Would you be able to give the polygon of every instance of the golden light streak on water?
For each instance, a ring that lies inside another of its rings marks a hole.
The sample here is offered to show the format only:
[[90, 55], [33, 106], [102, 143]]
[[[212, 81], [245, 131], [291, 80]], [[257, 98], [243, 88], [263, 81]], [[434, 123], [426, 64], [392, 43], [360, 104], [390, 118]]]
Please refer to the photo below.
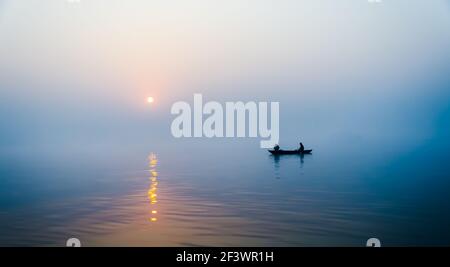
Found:
[[148, 191], [148, 198], [150, 202], [151, 208], [151, 213], [150, 222], [156, 222], [157, 220], [156, 214], [158, 213], [157, 210], [156, 203], [157, 205], [157, 193], [158, 178], [157, 180], [158, 174], [155, 168], [156, 168], [157, 162], [157, 158], [155, 154], [150, 154], [148, 158], [149, 158], [150, 176], [150, 180], [151, 182], [150, 187]]

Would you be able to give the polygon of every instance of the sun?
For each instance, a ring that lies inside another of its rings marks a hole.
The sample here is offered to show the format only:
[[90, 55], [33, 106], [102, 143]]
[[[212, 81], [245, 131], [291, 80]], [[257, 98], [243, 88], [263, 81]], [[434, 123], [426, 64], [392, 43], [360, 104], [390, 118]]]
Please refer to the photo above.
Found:
[[154, 98], [152, 97], [148, 97], [147, 100], [148, 103], [153, 103], [154, 102]]

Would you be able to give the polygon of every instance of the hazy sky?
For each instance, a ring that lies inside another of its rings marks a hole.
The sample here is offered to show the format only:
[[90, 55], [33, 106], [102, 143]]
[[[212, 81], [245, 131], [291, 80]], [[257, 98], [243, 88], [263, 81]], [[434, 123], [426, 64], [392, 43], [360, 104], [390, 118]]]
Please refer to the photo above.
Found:
[[[63, 0], [0, 0], [0, 142], [3, 146], [79, 138], [94, 141], [120, 133], [165, 136], [169, 139], [170, 105], [177, 100], [192, 101], [192, 93], [203, 93], [205, 98], [218, 101], [237, 100], [281, 101], [281, 139], [301, 135], [311, 138], [320, 134], [326, 136], [341, 134], [350, 136], [411, 133], [425, 139], [448, 131], [450, 86], [449, 72], [450, 62], [450, 3], [445, 0], [385, 0], [377, 5], [364, 0], [314, 0], [304, 1], [232, 0], [222, 1], [200, 0], [81, 0], [77, 3]], [[151, 108], [144, 101], [150, 95], [155, 97], [155, 105]]]

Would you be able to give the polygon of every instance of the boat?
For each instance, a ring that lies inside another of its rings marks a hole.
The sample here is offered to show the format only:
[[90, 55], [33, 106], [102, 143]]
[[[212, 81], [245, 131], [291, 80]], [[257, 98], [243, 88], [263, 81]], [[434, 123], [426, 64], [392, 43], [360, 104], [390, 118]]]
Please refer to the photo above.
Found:
[[271, 154], [276, 155], [296, 155], [296, 154], [300, 155], [307, 154], [311, 154], [312, 150], [305, 150], [302, 152], [299, 151], [301, 150], [283, 150], [279, 149], [281, 150], [268, 150]]

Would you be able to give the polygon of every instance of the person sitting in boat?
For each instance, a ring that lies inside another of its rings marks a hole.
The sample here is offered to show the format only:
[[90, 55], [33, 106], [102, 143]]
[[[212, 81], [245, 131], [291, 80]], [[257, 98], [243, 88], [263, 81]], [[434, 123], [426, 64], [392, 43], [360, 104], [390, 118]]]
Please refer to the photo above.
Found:
[[303, 144], [302, 143], [301, 141], [300, 144], [299, 152], [303, 153], [305, 149]]
[[274, 150], [277, 151], [281, 150], [280, 149], [280, 146], [278, 144], [274, 146]]

